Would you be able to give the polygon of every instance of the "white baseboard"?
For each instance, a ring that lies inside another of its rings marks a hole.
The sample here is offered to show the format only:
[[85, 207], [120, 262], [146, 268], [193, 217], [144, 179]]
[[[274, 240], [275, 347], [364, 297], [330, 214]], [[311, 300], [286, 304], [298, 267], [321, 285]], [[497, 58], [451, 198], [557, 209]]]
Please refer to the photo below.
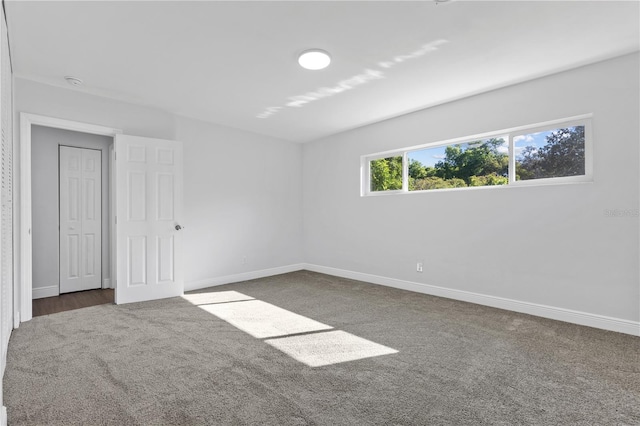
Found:
[[7, 426], [7, 410], [5, 406], [2, 406], [0, 414], [0, 425], [3, 426]]
[[216, 286], [238, 282], [261, 278], [297, 271], [304, 269], [304, 264], [293, 264], [284, 266], [236, 274], [212, 278], [208, 279], [185, 283], [185, 291], [197, 290], [199, 289]]
[[105, 289], [111, 289], [111, 279], [109, 278], [107, 278], [103, 280], [103, 284], [102, 288]]
[[37, 299], [49, 297], [59, 296], [59, 288], [58, 284], [53, 286], [41, 287], [32, 289], [32, 299]]
[[596, 328], [619, 332], [636, 336], [640, 336], [640, 322], [616, 318], [567, 309], [493, 296], [408, 281], [346, 270], [311, 264], [303, 264], [303, 269], [335, 276], [352, 279], [395, 288], [468, 302], [532, 315]]

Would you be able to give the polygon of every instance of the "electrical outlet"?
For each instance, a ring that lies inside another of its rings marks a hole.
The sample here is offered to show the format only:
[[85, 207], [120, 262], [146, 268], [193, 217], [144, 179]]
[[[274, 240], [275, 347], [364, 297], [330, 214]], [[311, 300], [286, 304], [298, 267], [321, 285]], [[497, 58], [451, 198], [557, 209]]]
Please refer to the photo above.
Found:
[[423, 264], [422, 262], [418, 262], [417, 264], [416, 271], [419, 272], [423, 272]]
[[244, 265], [246, 265], [248, 262], [247, 256], [243, 256], [241, 260], [241, 264]]

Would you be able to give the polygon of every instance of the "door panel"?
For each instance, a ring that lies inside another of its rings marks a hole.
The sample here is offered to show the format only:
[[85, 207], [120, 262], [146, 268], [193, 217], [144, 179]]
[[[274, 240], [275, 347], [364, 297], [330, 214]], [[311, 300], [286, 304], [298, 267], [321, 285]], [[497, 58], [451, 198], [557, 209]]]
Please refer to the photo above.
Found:
[[67, 240], [68, 244], [66, 252], [68, 261], [66, 262], [68, 266], [67, 279], [72, 280], [80, 280], [80, 275], [79, 270], [80, 270], [78, 262], [80, 250], [79, 249], [79, 237], [77, 233], [71, 235], [67, 235]]
[[182, 144], [178, 142], [121, 135], [115, 137], [116, 165], [116, 200], [117, 278], [115, 299], [118, 304], [177, 296], [183, 294], [183, 283], [180, 258], [181, 234], [176, 228], [182, 212]]
[[127, 267], [129, 271], [127, 283], [129, 287], [140, 285], [146, 285], [147, 283], [146, 275], [147, 253], [146, 236], [133, 236], [128, 238], [128, 245], [129, 251], [127, 259]]
[[59, 150], [60, 190], [60, 293], [101, 288], [101, 225], [101, 152], [96, 150], [61, 146]]
[[85, 277], [92, 277], [96, 276], [96, 271], [94, 259], [95, 259], [95, 242], [96, 238], [95, 234], [84, 233], [84, 248], [86, 251], [86, 256], [84, 256], [85, 266], [84, 271]]
[[136, 171], [127, 171], [127, 178], [128, 186], [127, 184], [128, 200], [128, 210], [127, 221], [139, 221], [144, 222], [146, 219], [146, 173], [143, 171]]
[[158, 282], [170, 282], [174, 280], [174, 261], [175, 257], [174, 248], [174, 236], [167, 237], [157, 237], [158, 263], [157, 267], [158, 275]]
[[174, 184], [174, 176], [171, 174], [161, 173], [157, 175], [158, 200], [157, 215], [157, 220], [161, 220], [170, 221], [174, 220], [174, 205], [175, 201]]

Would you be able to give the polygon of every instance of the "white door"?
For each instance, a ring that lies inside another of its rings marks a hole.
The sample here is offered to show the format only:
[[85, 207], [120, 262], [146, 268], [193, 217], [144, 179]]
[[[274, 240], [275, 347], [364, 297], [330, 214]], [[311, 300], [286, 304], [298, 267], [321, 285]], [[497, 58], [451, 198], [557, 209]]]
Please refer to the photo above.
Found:
[[60, 293], [101, 288], [101, 250], [102, 246], [101, 199], [101, 151], [97, 150], [60, 146], [59, 152], [60, 248], [60, 264], [59, 271]]
[[178, 142], [122, 135], [115, 135], [116, 218], [117, 274], [115, 300], [117, 304], [157, 299], [182, 295], [183, 291], [182, 269], [180, 260], [181, 244], [180, 220], [182, 216], [182, 144]]

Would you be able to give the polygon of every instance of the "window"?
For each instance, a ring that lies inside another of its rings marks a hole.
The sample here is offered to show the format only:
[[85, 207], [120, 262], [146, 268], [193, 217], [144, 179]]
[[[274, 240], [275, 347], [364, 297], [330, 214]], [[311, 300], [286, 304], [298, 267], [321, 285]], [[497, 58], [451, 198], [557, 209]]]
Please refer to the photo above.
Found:
[[466, 138], [363, 157], [363, 164], [367, 165], [363, 178], [363, 195], [411, 192], [444, 189], [492, 186], [558, 183], [590, 179], [590, 157], [589, 134], [590, 116], [583, 116], [487, 134], [477, 137]]
[[392, 157], [374, 159], [370, 161], [370, 191], [374, 192], [385, 191], [401, 190], [403, 185], [403, 156], [394, 156]]
[[472, 141], [459, 144], [447, 145], [408, 152], [408, 191], [495, 185], [503, 185], [508, 183], [508, 142], [504, 137]]
[[515, 153], [516, 180], [526, 180], [585, 175], [585, 125], [580, 126], [566, 127], [553, 130], [523, 134], [514, 137]]

